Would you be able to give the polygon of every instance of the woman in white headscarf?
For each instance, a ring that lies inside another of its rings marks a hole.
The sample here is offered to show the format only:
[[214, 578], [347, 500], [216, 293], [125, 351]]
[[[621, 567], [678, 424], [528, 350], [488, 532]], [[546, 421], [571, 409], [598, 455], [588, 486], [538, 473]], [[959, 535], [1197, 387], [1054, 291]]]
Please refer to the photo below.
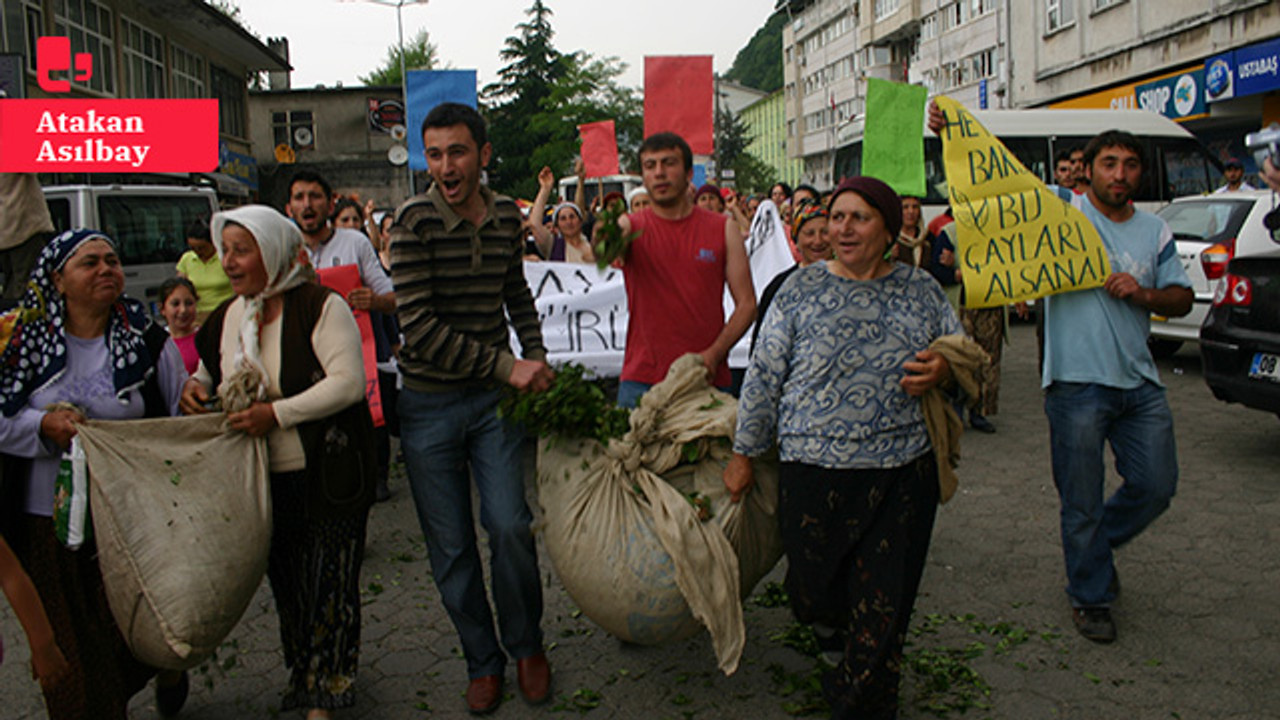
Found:
[[196, 336], [202, 363], [183, 391], [182, 409], [189, 414], [209, 411], [209, 405], [220, 402], [232, 428], [268, 440], [271, 475], [273, 530], [268, 572], [279, 615], [284, 655], [292, 676], [281, 707], [308, 709], [308, 719], [331, 717], [332, 710], [353, 705], [360, 623], [359, 573], [368, 511], [375, 494], [373, 429], [367, 407], [360, 335], [349, 307], [340, 296], [315, 283], [298, 228], [272, 207], [247, 206], [213, 215], [211, 227], [222, 263], [236, 296], [216, 309]]

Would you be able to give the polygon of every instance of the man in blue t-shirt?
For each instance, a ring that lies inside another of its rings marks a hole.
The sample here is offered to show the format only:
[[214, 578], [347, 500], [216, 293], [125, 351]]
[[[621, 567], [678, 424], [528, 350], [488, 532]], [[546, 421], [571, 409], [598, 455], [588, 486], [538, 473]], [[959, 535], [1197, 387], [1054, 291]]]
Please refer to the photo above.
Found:
[[[1176, 488], [1178, 470], [1171, 414], [1155, 364], [1146, 346], [1150, 313], [1179, 317], [1190, 312], [1194, 296], [1178, 256], [1170, 229], [1160, 217], [1135, 209], [1130, 201], [1146, 169], [1142, 145], [1129, 133], [1110, 130], [1090, 140], [1084, 152], [1087, 191], [1080, 196], [1059, 188], [1059, 195], [1082, 211], [1096, 228], [1106, 248], [1112, 270], [1103, 287], [1060, 294], [1045, 298], [1045, 343], [1042, 376], [1051, 440], [1052, 468], [1061, 503], [1061, 531], [1073, 618], [1079, 633], [1096, 642], [1112, 642], [1117, 635], [1109, 607], [1120, 591], [1112, 551], [1137, 535], [1167, 508]], [[1104, 444], [1111, 444], [1123, 485], [1104, 503]]]

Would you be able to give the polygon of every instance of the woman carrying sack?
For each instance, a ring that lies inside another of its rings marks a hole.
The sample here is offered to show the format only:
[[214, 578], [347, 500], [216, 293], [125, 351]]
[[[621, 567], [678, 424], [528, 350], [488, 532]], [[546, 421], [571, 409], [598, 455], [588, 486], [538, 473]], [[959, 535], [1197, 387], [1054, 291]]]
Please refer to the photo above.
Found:
[[813, 625], [820, 645], [835, 666], [821, 680], [834, 719], [888, 720], [897, 717], [902, 647], [924, 566], [940, 492], [937, 461], [919, 396], [953, 378], [953, 365], [931, 347], [940, 337], [963, 335], [958, 318], [931, 275], [892, 258], [902, 221], [900, 198], [884, 182], [857, 176], [842, 182], [831, 199], [829, 227], [835, 258], [797, 271], [781, 287], [763, 324], [742, 391], [732, 459], [723, 480], [735, 497], [751, 488], [751, 457], [761, 456], [776, 443], [779, 451], [779, 523], [789, 565], [785, 583], [796, 619]]
[[[23, 514], [5, 534], [43, 599], [57, 641], [71, 669], [62, 681], [42, 688], [50, 719], [125, 719], [129, 700], [157, 672], [133, 658], [108, 608], [94, 543], [90, 541], [74, 552], [58, 544], [52, 520], [54, 485], [63, 455], [84, 419], [125, 419], [174, 415], [186, 374], [180, 353], [163, 329], [151, 321], [141, 303], [123, 295], [124, 276], [113, 240], [96, 230], [65, 231], [47, 244], [36, 263], [9, 342], [0, 358], [0, 445], [8, 453], [31, 461], [15, 473], [21, 498], [5, 497], [0, 504], [20, 503]], [[185, 673], [163, 673], [157, 685], [157, 705], [164, 715], [175, 714], [185, 701], [188, 685]]]
[[297, 226], [270, 207], [251, 205], [213, 215], [211, 232], [236, 297], [215, 310], [196, 336], [202, 363], [182, 393], [182, 410], [189, 414], [207, 412], [214, 388], [233, 429], [268, 438], [273, 531], [267, 572], [277, 606], [286, 665], [292, 673], [281, 709], [306, 708], [309, 719], [331, 717], [331, 710], [354, 705], [360, 626], [359, 578], [368, 512], [374, 498], [375, 479], [373, 429], [365, 397], [365, 380], [359, 331], [351, 311], [342, 297], [315, 283]]

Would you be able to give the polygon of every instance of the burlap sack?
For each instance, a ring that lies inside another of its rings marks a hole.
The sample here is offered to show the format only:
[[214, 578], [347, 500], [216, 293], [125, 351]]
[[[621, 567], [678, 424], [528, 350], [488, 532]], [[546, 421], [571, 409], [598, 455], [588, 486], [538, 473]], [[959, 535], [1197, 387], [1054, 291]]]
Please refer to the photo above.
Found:
[[90, 500], [102, 574], [110, 609], [134, 655], [147, 664], [164, 669], [188, 669], [208, 658], [236, 625], [256, 592], [266, 568], [271, 534], [270, 492], [265, 441], [225, 429], [224, 413], [188, 417], [130, 421], [91, 421], [79, 426], [90, 475]]
[[[539, 500], [545, 516], [545, 538], [550, 556], [564, 587], [584, 614], [613, 635], [638, 644], [656, 645], [685, 639], [705, 626], [711, 635], [720, 669], [728, 674], [736, 670], [745, 640], [741, 600], [781, 557], [781, 542], [776, 520], [777, 479], [775, 462], [755, 462], [755, 487], [738, 505], [730, 502], [721, 474], [729, 458], [737, 411], [736, 399], [709, 386], [700, 357], [690, 354], [673, 363], [666, 379], [647, 393], [631, 418], [631, 431], [605, 448], [593, 440], [569, 442], [542, 441], [539, 446], [538, 475]], [[694, 491], [711, 502], [712, 517], [703, 523], [686, 495]]]

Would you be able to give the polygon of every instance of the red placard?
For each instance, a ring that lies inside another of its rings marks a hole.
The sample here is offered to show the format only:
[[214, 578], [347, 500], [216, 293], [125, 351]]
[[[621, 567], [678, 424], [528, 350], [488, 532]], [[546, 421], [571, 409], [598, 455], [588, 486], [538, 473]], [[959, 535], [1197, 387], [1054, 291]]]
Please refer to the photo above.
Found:
[[674, 132], [685, 139], [694, 154], [709, 155], [714, 151], [713, 128], [714, 90], [712, 56], [645, 56], [644, 114], [644, 133], [646, 137], [665, 131]]
[[0, 172], [213, 172], [218, 166], [218, 100], [209, 99], [174, 100], [170, 99], [0, 99]]
[[[375, 427], [382, 427], [385, 423], [381, 401], [376, 359], [376, 349], [370, 316], [367, 311], [352, 308], [361, 336], [363, 361], [366, 377], [366, 396]], [[362, 286], [359, 275], [359, 268], [353, 264], [319, 269], [317, 273], [321, 284], [336, 291], [344, 298], [353, 290]]]
[[609, 175], [619, 174], [619, 160], [616, 139], [615, 124], [612, 119], [579, 125], [578, 130], [582, 140], [581, 151], [584, 167], [584, 176], [588, 178], [597, 178]]

